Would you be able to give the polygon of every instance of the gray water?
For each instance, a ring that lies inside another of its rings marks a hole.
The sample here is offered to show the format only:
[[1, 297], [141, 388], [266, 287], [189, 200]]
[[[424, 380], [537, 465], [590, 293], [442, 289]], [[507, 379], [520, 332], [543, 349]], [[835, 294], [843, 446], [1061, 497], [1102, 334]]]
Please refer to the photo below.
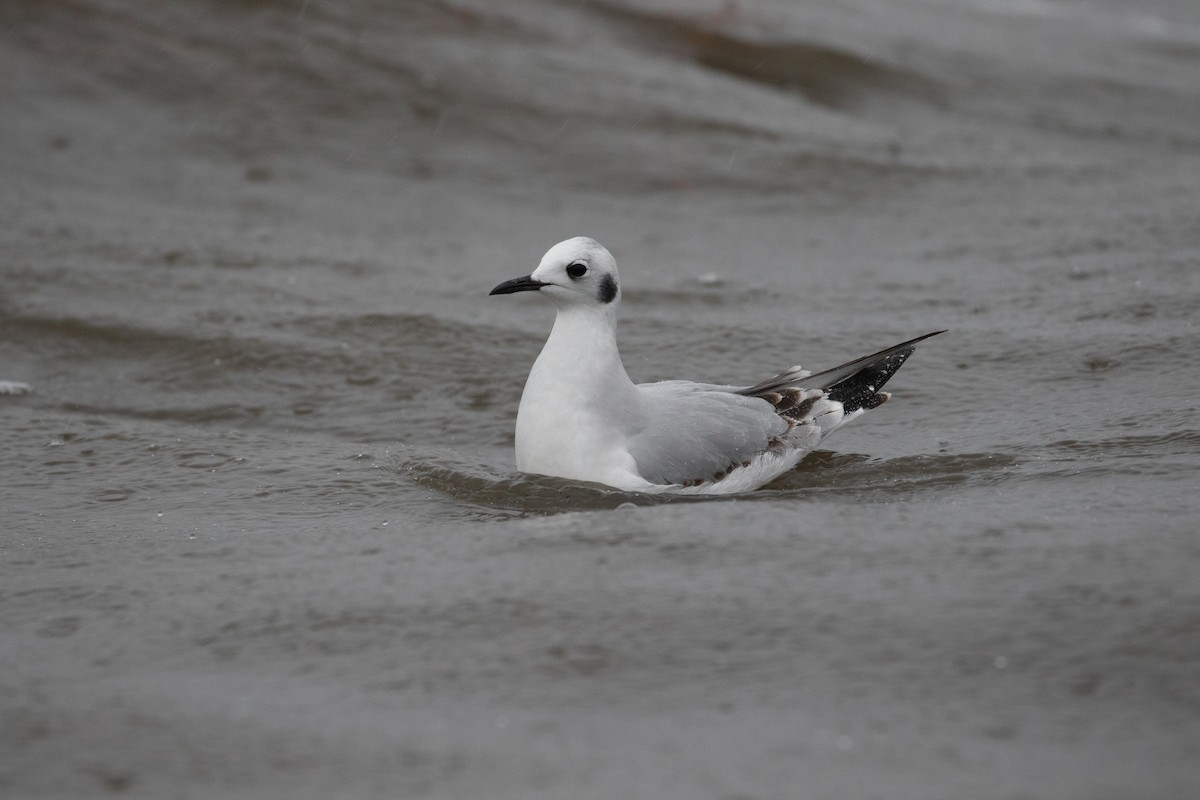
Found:
[[[939, 0], [792, 2], [186, 2], [9, 0], [0, 12], [0, 377], [33, 389], [0, 397], [0, 791], [5, 797], [868, 798], [1184, 798], [1200, 793], [1199, 416], [1195, 401], [1200, 354], [1200, 7], [1189, 0]], [[553, 310], [537, 297], [486, 297], [496, 282], [529, 272], [549, 245], [573, 235], [595, 236], [617, 256], [625, 292], [620, 341], [632, 377], [750, 384], [796, 362], [817, 370], [938, 328], [889, 385], [894, 396], [773, 485], [741, 498], [674, 503], [514, 472], [511, 434], [524, 377], [549, 329]]]

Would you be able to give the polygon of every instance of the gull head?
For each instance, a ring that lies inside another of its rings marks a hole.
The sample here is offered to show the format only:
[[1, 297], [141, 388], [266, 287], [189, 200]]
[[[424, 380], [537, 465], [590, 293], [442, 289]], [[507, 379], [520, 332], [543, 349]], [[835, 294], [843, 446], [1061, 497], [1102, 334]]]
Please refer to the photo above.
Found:
[[576, 237], [556, 244], [543, 257], [538, 267], [529, 275], [506, 281], [495, 287], [489, 294], [506, 294], [524, 291], [537, 291], [549, 297], [561, 308], [576, 307], [615, 308], [620, 298], [619, 279], [615, 261], [609, 251], [593, 239], [586, 237]]

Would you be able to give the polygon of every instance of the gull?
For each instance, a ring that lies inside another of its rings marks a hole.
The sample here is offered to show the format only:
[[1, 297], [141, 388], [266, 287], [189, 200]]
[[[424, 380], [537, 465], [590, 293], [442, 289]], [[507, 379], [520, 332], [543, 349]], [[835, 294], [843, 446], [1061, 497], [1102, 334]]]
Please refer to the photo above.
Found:
[[516, 466], [520, 471], [602, 484], [629, 492], [684, 494], [732, 494], [756, 490], [791, 469], [833, 431], [886, 401], [890, 395], [880, 390], [922, 340], [945, 331], [936, 331], [816, 374], [795, 366], [748, 388], [676, 380], [634, 385], [623, 366], [616, 342], [617, 314], [622, 294], [616, 263], [611, 253], [592, 238], [576, 237], [552, 246], [533, 273], [498, 284], [489, 295], [534, 291], [551, 299], [558, 310], [553, 328], [527, 379], [520, 402], [515, 429]]

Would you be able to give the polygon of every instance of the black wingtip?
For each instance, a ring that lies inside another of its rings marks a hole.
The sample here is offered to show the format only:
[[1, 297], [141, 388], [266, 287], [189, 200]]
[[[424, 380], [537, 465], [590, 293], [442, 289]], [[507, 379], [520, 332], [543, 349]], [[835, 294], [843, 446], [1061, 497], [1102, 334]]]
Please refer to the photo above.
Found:
[[809, 385], [824, 389], [828, 398], [842, 403], [846, 414], [861, 409], [873, 409], [886, 400], [886, 395], [880, 396], [880, 390], [900, 368], [914, 351], [919, 342], [947, 331], [941, 330], [923, 335], [870, 355], [812, 376], [807, 380], [815, 382]]
[[848, 413], [861, 409], [872, 409], [884, 401], [879, 394], [879, 390], [900, 368], [916, 348], [909, 347], [892, 353], [862, 368], [851, 375], [826, 388], [826, 395], [829, 399], [842, 403], [844, 412]]

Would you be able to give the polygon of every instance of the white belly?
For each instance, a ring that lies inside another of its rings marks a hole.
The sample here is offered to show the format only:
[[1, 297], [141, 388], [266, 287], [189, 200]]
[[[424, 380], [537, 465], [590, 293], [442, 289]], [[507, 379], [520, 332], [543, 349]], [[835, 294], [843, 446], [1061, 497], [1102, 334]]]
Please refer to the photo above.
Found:
[[525, 393], [517, 417], [515, 454], [517, 467], [520, 471], [625, 487], [636, 475], [636, 464], [625, 448], [625, 435], [592, 414], [569, 409], [548, 407]]

